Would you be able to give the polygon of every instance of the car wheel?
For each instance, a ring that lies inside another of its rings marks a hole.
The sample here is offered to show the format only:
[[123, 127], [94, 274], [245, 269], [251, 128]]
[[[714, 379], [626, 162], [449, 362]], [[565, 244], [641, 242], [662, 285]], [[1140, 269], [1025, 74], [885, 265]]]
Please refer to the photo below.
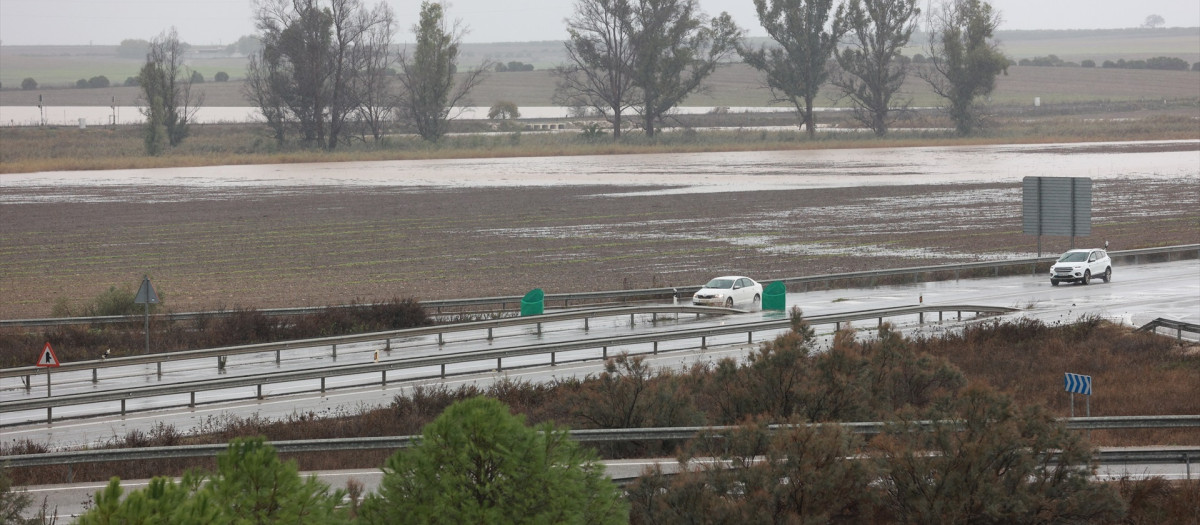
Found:
[[759, 294], [755, 294], [753, 298], [753, 302], [756, 304], [760, 302], [761, 301], [761, 297]]
[[1106, 283], [1110, 282], [1111, 280], [1111, 267], [1107, 267], [1104, 274], [1101, 279]]
[[1058, 280], [1052, 279], [1051, 279], [1050, 283], [1051, 281], [1052, 286], [1059, 286], [1060, 282]]
[[725, 301], [725, 307], [728, 308], [733, 308], [734, 302], [732, 298], [732, 296]]
[[1090, 270], [1085, 270], [1084, 276], [1083, 277], [1080, 282], [1084, 285], [1088, 285], [1090, 282], [1091, 277]]

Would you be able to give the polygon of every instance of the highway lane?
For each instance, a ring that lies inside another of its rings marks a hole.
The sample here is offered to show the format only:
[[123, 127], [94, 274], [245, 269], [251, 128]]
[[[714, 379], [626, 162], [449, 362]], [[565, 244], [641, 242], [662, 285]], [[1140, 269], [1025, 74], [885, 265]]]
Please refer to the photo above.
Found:
[[[44, 501], [50, 510], [57, 510], [59, 517], [72, 517], [83, 513], [94, 499], [93, 495], [104, 488], [108, 483], [96, 482], [32, 486], [23, 488], [33, 499], [36, 508], [25, 514], [31, 518]], [[1196, 479], [1200, 474], [1200, 468], [1180, 463], [1164, 464], [1134, 464], [1126, 465], [1112, 464], [1100, 466], [1096, 473], [1095, 480], [1112, 481], [1124, 478], [1141, 479], [1156, 476], [1171, 480]], [[351, 479], [363, 484], [366, 493], [377, 491], [383, 473], [376, 469], [352, 469], [301, 473], [305, 476], [314, 475], [334, 489], [345, 487]], [[679, 471], [679, 463], [673, 458], [647, 458], [642, 459], [608, 460], [604, 461], [608, 475], [617, 479], [635, 476], [656, 465], [660, 466], [664, 472], [673, 473]], [[144, 489], [148, 484], [148, 480], [123, 480], [121, 484], [126, 492]]]
[[[1048, 323], [1068, 322], [1090, 314], [1129, 324], [1140, 324], [1159, 316], [1200, 323], [1200, 261], [1192, 260], [1115, 268], [1113, 283], [1051, 287], [1046, 276], [1039, 274], [986, 279], [967, 279], [870, 288], [814, 291], [788, 294], [788, 304], [801, 307], [808, 316], [914, 304], [984, 304], [1022, 308], [1016, 315], [1033, 317]], [[55, 447], [70, 447], [105, 441], [136, 429], [145, 431], [161, 422], [185, 432], [230, 415], [245, 417], [252, 414], [275, 419], [297, 413], [344, 414], [360, 407], [383, 405], [418, 384], [444, 384], [451, 388], [469, 384], [485, 386], [501, 376], [537, 382], [596, 373], [603, 367], [599, 359], [578, 363], [561, 363], [569, 356], [559, 355], [559, 365], [549, 366], [549, 356], [533, 356], [505, 362], [505, 367], [523, 364], [531, 367], [494, 374], [491, 363], [472, 364], [474, 373], [442, 380], [435, 378], [405, 381], [402, 375], [389, 375], [388, 387], [379, 387], [377, 374], [361, 378], [377, 384], [336, 390], [324, 394], [308, 393], [270, 397], [260, 402], [251, 399], [163, 410], [46, 423], [30, 423], [4, 428], [7, 439], [29, 439]], [[660, 352], [678, 348], [684, 351], [661, 353], [648, 360], [655, 367], [677, 367], [699, 362], [712, 362], [727, 356], [740, 357], [755, 346], [746, 344], [745, 334], [708, 340], [709, 349], [697, 349], [698, 342], [684, 341], [660, 345]], [[745, 322], [781, 315], [773, 312], [751, 312], [734, 318], [669, 321], [635, 323], [633, 330], [664, 329], [673, 323], [726, 323]], [[548, 338], [573, 338], [583, 333], [581, 322], [574, 328], [554, 329], [537, 336], [531, 327], [504, 341], [505, 346]], [[629, 332], [628, 316], [605, 323], [592, 323], [588, 335], [596, 336]], [[928, 333], [954, 328], [955, 322], [916, 324], [916, 317], [894, 321], [906, 330]], [[44, 411], [28, 415], [4, 414], [0, 425], [24, 416], [32, 420], [44, 418]], [[353, 381], [354, 377], [330, 380], [330, 388]], [[775, 336], [770, 332], [755, 333], [755, 342]], [[874, 322], [855, 323], [863, 329], [874, 327]], [[350, 354], [364, 359], [372, 350]], [[627, 349], [636, 352], [649, 352], [649, 347]], [[436, 375], [434, 370], [413, 372], [417, 374]], [[484, 341], [480, 347], [491, 347], [498, 343]], [[267, 391], [285, 393], [287, 386]], [[821, 327], [821, 332], [827, 335], [833, 327]], [[610, 356], [624, 349], [609, 348]], [[292, 390], [314, 386], [297, 385]], [[598, 359], [599, 349], [590, 352]], [[95, 410], [94, 406], [75, 410]]]

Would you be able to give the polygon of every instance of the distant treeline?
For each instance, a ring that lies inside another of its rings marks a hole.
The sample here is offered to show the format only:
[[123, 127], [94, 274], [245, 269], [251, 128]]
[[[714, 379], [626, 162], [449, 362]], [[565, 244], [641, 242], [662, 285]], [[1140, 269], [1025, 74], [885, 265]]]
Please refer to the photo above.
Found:
[[[1105, 60], [1100, 66], [1104, 68], [1134, 69], [1171, 70], [1186, 70], [1190, 67], [1185, 60], [1175, 57], [1160, 56], [1142, 60], [1132, 60], [1118, 59], [1117, 61]], [[1047, 56], [1022, 59], [1016, 65], [1025, 66], [1064, 67], [1096, 67], [1096, 62], [1089, 59], [1078, 62], [1066, 61], [1053, 54]], [[1192, 70], [1200, 71], [1200, 62], [1191, 65]]]

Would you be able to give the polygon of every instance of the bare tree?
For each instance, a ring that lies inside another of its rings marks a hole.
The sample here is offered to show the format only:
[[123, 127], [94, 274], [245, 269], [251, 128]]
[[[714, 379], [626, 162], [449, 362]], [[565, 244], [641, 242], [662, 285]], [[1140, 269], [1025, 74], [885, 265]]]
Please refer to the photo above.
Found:
[[1147, 28], [1156, 28], [1161, 27], [1165, 25], [1165, 19], [1160, 15], [1156, 14], [1152, 14], [1147, 16], [1142, 26], [1142, 27]]
[[150, 43], [146, 57], [146, 61], [139, 73], [139, 81], [145, 105], [141, 110], [147, 119], [146, 142], [147, 152], [153, 155], [161, 152], [162, 137], [172, 147], [181, 143], [188, 134], [190, 124], [203, 101], [203, 95], [193, 96], [192, 89], [194, 75], [183, 63], [187, 45], [179, 40], [176, 29], [172, 28], [167, 32], [161, 34]]
[[769, 0], [753, 0], [761, 25], [779, 46], [754, 50], [739, 47], [739, 52], [745, 62], [767, 75], [766, 83], [776, 102], [790, 102], [795, 108], [810, 137], [815, 134], [815, 117], [813, 111], [813, 102], [821, 86], [827, 80], [829, 73], [828, 63], [845, 29], [842, 19], [844, 7], [840, 5], [831, 21], [832, 0]]
[[392, 85], [395, 64], [397, 57], [393, 49], [392, 40], [395, 22], [393, 13], [387, 4], [379, 4], [369, 16], [376, 22], [367, 25], [368, 29], [359, 45], [354, 48], [352, 54], [352, 62], [359, 73], [354, 89], [359, 95], [357, 111], [357, 118], [376, 141], [381, 139], [387, 122], [394, 120], [398, 98], [394, 95]]
[[349, 138], [347, 123], [358, 112], [366, 90], [374, 86], [362, 80], [363, 70], [370, 61], [366, 55], [388, 46], [372, 46], [369, 41], [390, 38], [392, 18], [390, 9], [382, 4], [368, 12], [360, 0], [331, 0], [326, 4], [318, 0], [258, 0], [255, 20], [262, 37], [262, 50], [254, 56], [248, 69], [247, 97], [256, 102], [279, 139], [286, 129], [283, 122], [294, 121], [304, 144], [332, 149]]
[[414, 54], [402, 56], [399, 62], [399, 81], [403, 87], [399, 108], [400, 118], [415, 127], [419, 135], [427, 141], [436, 142], [446, 133], [451, 111], [465, 100], [470, 91], [486, 79], [486, 71], [492, 67], [491, 61], [485, 60], [475, 69], [456, 75], [460, 42], [465, 30], [456, 22], [452, 25], [446, 21], [443, 7], [440, 3], [422, 2], [419, 22], [414, 28], [417, 40]]
[[625, 24], [633, 50], [631, 76], [632, 83], [640, 92], [640, 108], [643, 119], [643, 128], [648, 136], [652, 136], [667, 114], [689, 95], [704, 91], [703, 82], [727, 56], [733, 53], [741, 32], [726, 12], [712, 19], [699, 10], [697, 0], [638, 0], [632, 7], [629, 18]]
[[624, 21], [628, 19], [630, 8], [628, 0], [578, 0], [573, 18], [567, 20], [568, 39], [565, 43], [567, 63], [556, 68], [554, 72], [559, 78], [554, 97], [556, 103], [564, 106], [593, 108], [613, 125], [613, 138], [619, 140], [623, 125], [623, 114], [635, 104], [631, 72], [632, 51], [628, 33], [624, 29]]
[[279, 61], [271, 59], [260, 52], [250, 55], [245, 82], [242, 86], [243, 96], [257, 107], [278, 145], [282, 146], [286, 140], [290, 119], [290, 113], [282, 94], [287, 88], [290, 79], [280, 69]]
[[901, 88], [907, 75], [908, 62], [900, 55], [916, 28], [920, 9], [916, 7], [917, 0], [851, 0], [845, 14], [845, 23], [852, 35], [848, 46], [835, 52], [840, 69], [831, 76], [830, 83], [841, 89], [852, 105], [854, 118], [874, 131], [877, 136], [884, 136], [894, 119], [891, 112], [894, 102], [893, 98]]
[[927, 81], [935, 93], [947, 102], [945, 109], [954, 123], [958, 134], [966, 135], [978, 128], [984, 120], [983, 111], [975, 101], [979, 97], [988, 95], [995, 89], [995, 78], [1008, 70], [1008, 58], [1000, 52], [993, 35], [1001, 21], [999, 13], [994, 11], [989, 3], [978, 0], [948, 0], [929, 14], [929, 38], [928, 51], [931, 67], [918, 70], [918, 76]]

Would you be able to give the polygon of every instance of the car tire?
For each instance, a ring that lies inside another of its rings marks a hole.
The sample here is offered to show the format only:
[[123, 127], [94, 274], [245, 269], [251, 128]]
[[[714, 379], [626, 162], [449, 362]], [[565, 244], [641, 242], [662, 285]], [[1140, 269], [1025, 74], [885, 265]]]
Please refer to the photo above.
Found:
[[1052, 286], [1059, 286], [1060, 282], [1059, 281], [1055, 279], [1051, 279], [1050, 283], [1051, 281]]
[[733, 308], [734, 302], [732, 298], [732, 296], [725, 301], [725, 307], [728, 308]]
[[1111, 280], [1111, 267], [1107, 267], [1105, 271], [1105, 272], [1101, 278], [1105, 283], [1109, 283]]
[[753, 303], [757, 304], [760, 303], [761, 299], [761, 297], [759, 294], [755, 294], [753, 298]]
[[1085, 272], [1080, 282], [1084, 285], [1088, 285], [1090, 283], [1091, 277], [1090, 270], [1085, 270]]

